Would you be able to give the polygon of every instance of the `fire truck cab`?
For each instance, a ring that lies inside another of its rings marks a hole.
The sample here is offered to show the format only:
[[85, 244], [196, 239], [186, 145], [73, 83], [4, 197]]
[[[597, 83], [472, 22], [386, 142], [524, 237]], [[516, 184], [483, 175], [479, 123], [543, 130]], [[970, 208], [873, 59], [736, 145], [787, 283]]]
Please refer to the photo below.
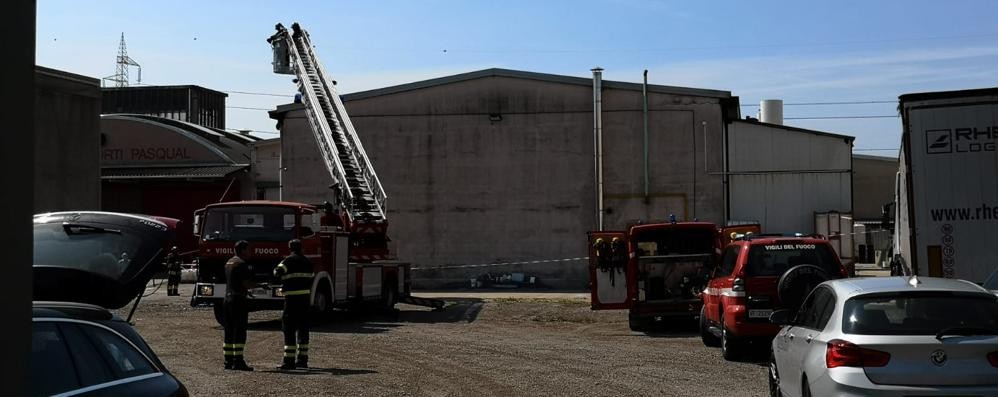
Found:
[[701, 293], [709, 280], [710, 273], [717, 261], [721, 248], [730, 242], [734, 233], [759, 232], [759, 225], [746, 225], [721, 228], [710, 222], [663, 222], [634, 225], [623, 231], [595, 231], [589, 233], [589, 258], [591, 305], [592, 310], [625, 309], [629, 310], [629, 327], [635, 331], [648, 331], [657, 320], [690, 320], [696, 318], [702, 306]]
[[234, 244], [242, 239], [249, 242], [250, 258], [245, 258], [259, 287], [252, 291], [249, 310], [277, 310], [283, 308], [283, 297], [279, 282], [273, 278], [273, 270], [282, 259], [289, 254], [288, 243], [292, 238], [302, 240], [304, 255], [312, 262], [315, 275], [310, 296], [313, 308], [318, 312], [325, 312], [335, 307], [378, 306], [384, 309], [392, 309], [398, 301], [410, 295], [410, 264], [388, 260], [360, 262], [350, 260], [352, 251], [368, 254], [372, 248], [360, 246], [362, 238], [352, 239], [351, 233], [344, 231], [330, 205], [313, 205], [291, 202], [269, 201], [241, 201], [209, 205], [195, 213], [194, 229], [198, 238], [197, 279], [192, 305], [214, 304], [216, 319], [221, 323], [222, 305], [226, 289], [225, 262], [234, 255]]

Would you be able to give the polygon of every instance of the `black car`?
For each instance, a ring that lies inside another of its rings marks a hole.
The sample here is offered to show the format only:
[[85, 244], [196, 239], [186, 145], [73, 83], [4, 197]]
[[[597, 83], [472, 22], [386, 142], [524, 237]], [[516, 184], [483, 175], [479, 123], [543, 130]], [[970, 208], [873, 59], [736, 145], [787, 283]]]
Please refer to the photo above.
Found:
[[187, 390], [167, 369], [130, 324], [110, 311], [124, 307], [133, 300], [137, 303], [148, 281], [161, 267], [162, 259], [174, 238], [177, 221], [173, 219], [101, 212], [61, 212], [35, 215], [34, 219], [33, 302], [33, 324], [30, 365], [31, 395], [93, 396], [188, 396]]

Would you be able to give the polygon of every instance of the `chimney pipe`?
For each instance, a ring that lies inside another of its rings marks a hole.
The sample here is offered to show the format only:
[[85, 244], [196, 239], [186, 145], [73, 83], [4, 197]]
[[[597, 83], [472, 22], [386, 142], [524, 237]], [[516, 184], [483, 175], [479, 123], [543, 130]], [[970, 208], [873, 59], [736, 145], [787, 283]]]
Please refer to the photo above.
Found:
[[597, 218], [597, 230], [601, 232], [604, 228], [603, 176], [602, 157], [602, 101], [601, 97], [603, 68], [597, 67], [591, 70], [593, 74], [593, 98], [594, 106], [593, 110], [594, 118], [594, 149], [595, 175]]

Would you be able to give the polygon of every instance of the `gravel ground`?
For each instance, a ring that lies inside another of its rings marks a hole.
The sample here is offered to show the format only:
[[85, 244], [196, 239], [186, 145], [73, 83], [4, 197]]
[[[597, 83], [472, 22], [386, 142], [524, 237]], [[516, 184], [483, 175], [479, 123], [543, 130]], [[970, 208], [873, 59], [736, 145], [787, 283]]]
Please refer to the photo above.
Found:
[[591, 311], [583, 295], [557, 294], [550, 297], [500, 297], [470, 293], [463, 297], [447, 296], [448, 306], [442, 313], [402, 304], [397, 318], [340, 312], [318, 323], [312, 331], [310, 370], [284, 373], [274, 370], [281, 360], [283, 343], [278, 311], [251, 313], [246, 356], [255, 373], [222, 370], [222, 331], [213, 318], [211, 310], [189, 307], [190, 285], [182, 285], [184, 298], [165, 297], [165, 287], [143, 301], [134, 317], [135, 326], [168, 367], [194, 395], [282, 395], [308, 396], [325, 395], [374, 396], [405, 395], [590, 395], [745, 396], [766, 394], [766, 368], [758, 362], [733, 363], [722, 360], [718, 350], [703, 347], [694, 327], [652, 334], [630, 333], [625, 311]]

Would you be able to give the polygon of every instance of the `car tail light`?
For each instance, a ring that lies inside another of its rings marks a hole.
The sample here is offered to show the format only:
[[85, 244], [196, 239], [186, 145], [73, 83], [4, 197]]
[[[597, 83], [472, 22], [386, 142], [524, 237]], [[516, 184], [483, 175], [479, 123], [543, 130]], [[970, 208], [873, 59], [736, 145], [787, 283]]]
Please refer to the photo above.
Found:
[[881, 367], [886, 366], [890, 359], [890, 354], [888, 353], [860, 347], [850, 342], [838, 339], [828, 341], [826, 351], [826, 368], [845, 367]]
[[995, 367], [998, 367], [998, 351], [994, 352], [992, 352], [987, 355], [988, 360], [991, 365]]
[[745, 282], [743, 279], [739, 278], [735, 278], [733, 282], [732, 289], [732, 291], [739, 292], [744, 292], [745, 290]]

